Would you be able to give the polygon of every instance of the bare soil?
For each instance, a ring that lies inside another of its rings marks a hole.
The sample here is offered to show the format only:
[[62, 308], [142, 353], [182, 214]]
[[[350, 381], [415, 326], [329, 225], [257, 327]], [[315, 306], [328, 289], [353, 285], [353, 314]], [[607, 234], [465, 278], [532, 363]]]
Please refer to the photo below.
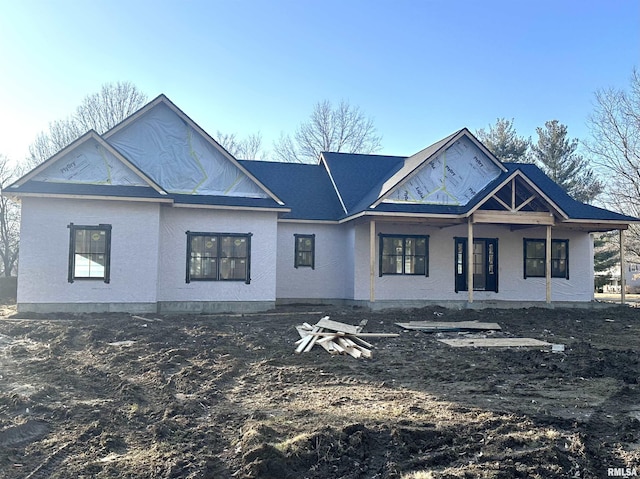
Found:
[[[609, 309], [448, 310], [433, 308], [371, 312], [365, 310], [300, 305], [260, 315], [174, 316], [147, 315], [145, 320], [127, 314], [20, 316], [6, 307], [0, 320], [0, 476], [4, 478], [407, 478], [604, 478], [612, 468], [640, 468], [640, 309], [616, 306]], [[367, 318], [366, 332], [399, 332], [400, 337], [371, 339], [375, 346], [372, 359], [332, 356], [319, 347], [300, 355], [294, 354], [297, 324], [317, 322], [323, 315], [354, 325]], [[529, 337], [565, 345], [564, 353], [537, 348], [451, 348], [436, 339], [461, 336], [457, 333], [428, 333], [402, 330], [394, 322], [419, 321], [497, 321], [504, 330], [483, 336]]]

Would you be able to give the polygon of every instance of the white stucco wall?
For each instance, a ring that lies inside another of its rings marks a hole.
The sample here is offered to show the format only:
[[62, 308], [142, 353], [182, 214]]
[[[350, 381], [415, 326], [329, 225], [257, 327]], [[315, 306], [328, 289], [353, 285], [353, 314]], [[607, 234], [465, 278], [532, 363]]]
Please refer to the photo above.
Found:
[[[465, 301], [468, 296], [467, 291], [455, 292], [454, 275], [454, 236], [467, 237], [467, 225], [462, 225], [443, 229], [426, 226], [397, 223], [389, 223], [378, 221], [376, 225], [376, 243], [375, 300], [452, 300]], [[544, 278], [523, 278], [523, 238], [546, 238], [546, 228], [530, 228], [513, 231], [507, 226], [485, 225], [474, 225], [474, 238], [498, 238], [498, 292], [473, 291], [474, 300], [533, 301], [545, 302], [546, 298], [546, 284]], [[552, 239], [569, 239], [569, 279], [552, 278], [552, 301], [591, 301], [593, 297], [593, 275], [592, 242], [589, 233], [561, 229], [553, 228]], [[429, 276], [378, 276], [378, 233], [388, 234], [429, 235]], [[369, 273], [369, 225], [363, 224], [355, 227], [356, 259], [354, 282], [354, 300], [368, 300], [370, 284]]]
[[[350, 232], [351, 227], [343, 225], [312, 223], [297, 223], [279, 222], [278, 228], [277, 281], [276, 295], [280, 299], [343, 299], [348, 298], [352, 287], [353, 263], [351, 252], [353, 248], [353, 236]], [[315, 268], [305, 267], [294, 268], [294, 255], [295, 249], [294, 234], [315, 234]]]
[[[275, 301], [276, 293], [276, 271], [277, 229], [276, 212], [266, 212], [240, 211], [192, 208], [161, 207], [161, 229], [160, 230], [158, 301], [182, 302], [187, 301], [226, 302], [249, 301]], [[248, 285], [243, 281], [194, 281], [186, 283], [186, 231], [225, 233], [252, 233], [251, 242], [251, 281]]]
[[[94, 200], [79, 200], [26, 197], [22, 199], [22, 209], [17, 301], [21, 303], [151, 303], [156, 302], [159, 215], [159, 205], [154, 203]], [[110, 284], [99, 280], [76, 280], [72, 283], [68, 282], [69, 245], [70, 232], [67, 226], [71, 223], [78, 225], [112, 224], [111, 241], [111, 263]]]

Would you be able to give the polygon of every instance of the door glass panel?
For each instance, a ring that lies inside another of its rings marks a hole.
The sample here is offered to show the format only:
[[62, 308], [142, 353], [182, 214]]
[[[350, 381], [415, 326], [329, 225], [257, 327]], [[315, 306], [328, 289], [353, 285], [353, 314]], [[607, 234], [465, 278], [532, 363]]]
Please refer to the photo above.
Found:
[[485, 260], [485, 249], [486, 245], [484, 240], [475, 240], [473, 247], [473, 286], [474, 290], [486, 290]]

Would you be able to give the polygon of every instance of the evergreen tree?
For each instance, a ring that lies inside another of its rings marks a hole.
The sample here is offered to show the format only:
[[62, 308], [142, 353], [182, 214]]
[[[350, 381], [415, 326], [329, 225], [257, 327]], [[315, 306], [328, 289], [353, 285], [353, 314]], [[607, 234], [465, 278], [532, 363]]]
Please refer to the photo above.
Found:
[[607, 232], [594, 235], [594, 272], [596, 273], [594, 277], [596, 291], [601, 289], [611, 278], [611, 274], [597, 274], [603, 273], [615, 266], [619, 261], [619, 250], [616, 244], [616, 232]]
[[602, 185], [595, 176], [586, 159], [576, 152], [579, 144], [577, 139], [568, 139], [567, 134], [567, 127], [556, 120], [546, 122], [544, 128], [537, 127], [538, 141], [531, 146], [532, 156], [545, 173], [575, 199], [582, 202], [590, 202], [603, 190]]
[[499, 159], [504, 162], [514, 162], [527, 163], [532, 162], [528, 154], [531, 143], [531, 138], [518, 137], [513, 125], [514, 119], [508, 120], [504, 118], [497, 118], [495, 125], [490, 125], [488, 131], [481, 129], [476, 131], [476, 135], [481, 142]]

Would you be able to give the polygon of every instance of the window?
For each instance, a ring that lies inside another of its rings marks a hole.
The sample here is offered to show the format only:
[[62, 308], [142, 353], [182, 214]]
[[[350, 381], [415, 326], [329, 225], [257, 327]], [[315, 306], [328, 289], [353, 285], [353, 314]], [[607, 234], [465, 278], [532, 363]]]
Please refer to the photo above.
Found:
[[380, 270], [379, 275], [421, 275], [428, 276], [428, 236], [412, 236], [380, 235], [380, 255], [379, 260]]
[[[546, 239], [524, 239], [524, 277], [545, 277], [546, 273]], [[569, 240], [552, 240], [551, 247], [551, 277], [569, 279], [569, 267], [568, 258], [569, 252], [568, 250]]]
[[72, 223], [68, 226], [70, 230], [69, 263], [68, 276], [68, 280], [71, 284], [76, 280], [102, 280], [106, 283], [110, 283], [110, 259], [111, 225], [107, 225], [101, 224], [96, 226], [76, 225]]
[[248, 284], [250, 280], [250, 246], [251, 234], [187, 232], [187, 257], [186, 282], [197, 281], [244, 281]]
[[314, 270], [315, 262], [315, 235], [294, 234], [295, 246], [294, 268], [303, 267], [310, 267]]

